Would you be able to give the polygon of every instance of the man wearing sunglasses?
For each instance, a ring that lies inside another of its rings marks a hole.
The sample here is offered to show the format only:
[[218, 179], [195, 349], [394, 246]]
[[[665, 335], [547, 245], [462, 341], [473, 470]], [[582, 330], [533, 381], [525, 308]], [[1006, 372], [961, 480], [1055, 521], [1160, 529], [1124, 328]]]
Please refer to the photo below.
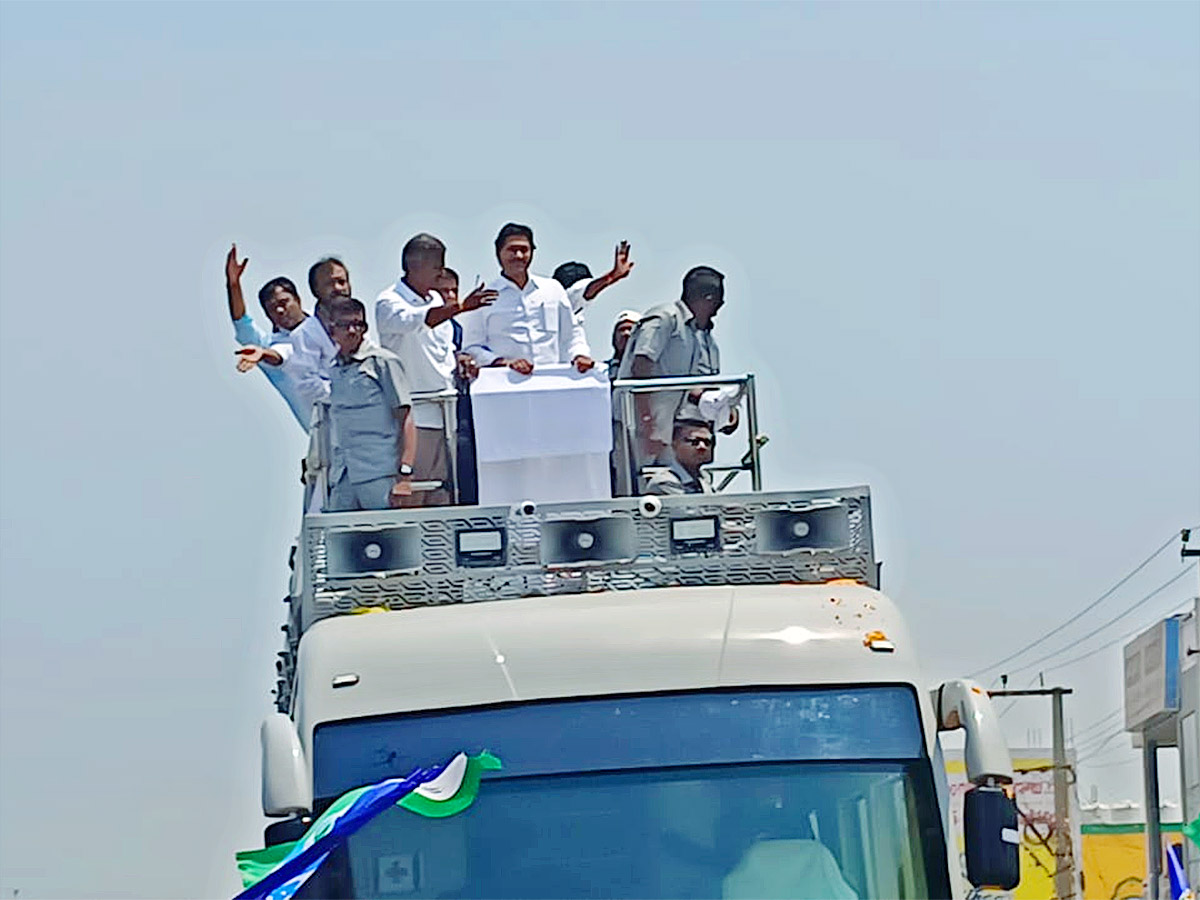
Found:
[[661, 495], [693, 494], [714, 492], [710, 473], [701, 468], [713, 461], [714, 435], [712, 427], [709, 423], [697, 420], [680, 419], [674, 422], [672, 448], [674, 459], [668, 466], [646, 469], [648, 475], [643, 493]]
[[[364, 338], [368, 329], [364, 304], [355, 299], [337, 294], [324, 302], [324, 313], [329, 322], [328, 332], [336, 350], [329, 376], [329, 399], [334, 441], [327, 512], [395, 508], [405, 504], [412, 493], [413, 467], [418, 445], [417, 429], [411, 411], [410, 389], [400, 361], [395, 354]], [[278, 347], [245, 347], [238, 349], [237, 370], [246, 373], [262, 362], [272, 366], [282, 366], [289, 355]]]
[[334, 438], [333, 457], [330, 479], [332, 485], [327, 511], [341, 511], [396, 508], [412, 495], [413, 468], [418, 440], [408, 383], [399, 357], [366, 338], [367, 327], [365, 307], [356, 299], [337, 296], [327, 303], [330, 335], [337, 347], [337, 355], [330, 371], [330, 412]]

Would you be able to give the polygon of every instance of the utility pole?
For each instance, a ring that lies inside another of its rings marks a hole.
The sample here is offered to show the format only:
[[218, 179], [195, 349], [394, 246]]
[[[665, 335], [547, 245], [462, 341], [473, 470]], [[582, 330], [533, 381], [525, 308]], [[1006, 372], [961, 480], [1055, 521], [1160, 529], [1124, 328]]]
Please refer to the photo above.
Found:
[[1073, 850], [1069, 825], [1069, 812], [1068, 785], [1063, 710], [1063, 693], [1069, 689], [1052, 689], [1052, 717], [1054, 764], [1055, 833], [1055, 888], [1057, 897], [1063, 900], [1074, 895], [1074, 869]]
[[1055, 820], [1053, 836], [1053, 847], [1055, 858], [1055, 895], [1058, 900], [1069, 900], [1075, 896], [1075, 865], [1070, 826], [1070, 807], [1068, 791], [1067, 764], [1063, 707], [1063, 696], [1073, 693], [1073, 689], [1060, 687], [1047, 688], [1043, 687], [1036, 689], [990, 691], [990, 696], [1051, 696], [1052, 703], [1053, 776], [1054, 784]]

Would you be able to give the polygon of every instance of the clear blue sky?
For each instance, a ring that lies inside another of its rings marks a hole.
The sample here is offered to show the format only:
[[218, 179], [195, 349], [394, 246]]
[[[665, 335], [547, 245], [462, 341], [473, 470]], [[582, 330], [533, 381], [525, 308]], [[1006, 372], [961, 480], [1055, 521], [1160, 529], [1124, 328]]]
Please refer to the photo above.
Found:
[[[269, 707], [288, 543], [297, 528], [299, 433], [263, 378], [234, 375], [221, 261], [231, 239], [250, 256], [249, 289], [282, 272], [299, 281], [318, 254], [344, 254], [358, 295], [368, 299], [395, 277], [398, 246], [418, 228], [442, 235], [463, 277], [494, 272], [490, 240], [505, 219], [528, 220], [538, 233], [538, 271], [577, 257], [600, 269], [621, 237], [633, 242], [636, 273], [596, 303], [588, 331], [603, 346], [615, 310], [672, 299], [687, 266], [711, 262], [728, 273], [728, 302], [717, 327], [726, 369], [760, 373], [769, 487], [872, 484], [886, 589], [905, 605], [932, 679], [967, 672], [1027, 643], [1098, 595], [1181, 526], [1200, 524], [1200, 4], [703, 4], [4, 4], [0, 16], [0, 896], [213, 897], [235, 890], [232, 851], [259, 843], [257, 722]], [[1119, 651], [1114, 648], [1051, 675], [1078, 688], [1069, 713], [1079, 729], [1120, 705]], [[1081, 790], [1137, 797], [1137, 765], [1119, 737], [1081, 774]], [[1117, 614], [1179, 569], [1173, 548], [1047, 651]], [[1155, 620], [1196, 592], [1188, 577], [1078, 650]], [[1049, 719], [1033, 704], [1005, 717], [1017, 745]]]

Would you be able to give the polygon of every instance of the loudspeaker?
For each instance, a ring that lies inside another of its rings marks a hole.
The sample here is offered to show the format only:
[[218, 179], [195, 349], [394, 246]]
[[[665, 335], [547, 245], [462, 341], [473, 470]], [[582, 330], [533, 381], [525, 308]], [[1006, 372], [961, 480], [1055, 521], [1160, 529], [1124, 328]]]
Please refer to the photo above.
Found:
[[417, 524], [406, 524], [369, 531], [359, 530], [326, 531], [327, 577], [349, 577], [376, 572], [419, 570], [422, 560], [420, 530]]
[[626, 517], [608, 517], [591, 520], [548, 521], [541, 524], [541, 560], [544, 565], [560, 565], [591, 562], [620, 561], [632, 560], [636, 555], [636, 533], [633, 519]]
[[798, 511], [774, 510], [759, 512], [756, 516], [757, 551], [761, 553], [786, 553], [798, 550], [836, 550], [848, 547], [851, 541], [848, 514], [845, 506], [838, 504]]

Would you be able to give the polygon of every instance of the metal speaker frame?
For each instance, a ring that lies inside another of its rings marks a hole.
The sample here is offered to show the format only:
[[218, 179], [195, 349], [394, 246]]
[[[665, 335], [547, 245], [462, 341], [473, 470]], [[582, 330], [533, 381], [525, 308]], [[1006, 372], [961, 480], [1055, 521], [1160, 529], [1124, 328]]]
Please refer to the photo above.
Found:
[[628, 516], [608, 516], [597, 518], [542, 521], [540, 532], [540, 557], [543, 565], [557, 567], [632, 561], [637, 555], [637, 533], [633, 518]]
[[412, 571], [419, 571], [423, 562], [420, 525], [409, 523], [369, 530], [364, 529], [328, 530], [325, 537], [327, 559], [325, 576], [331, 579], [360, 577], [369, 574]]
[[758, 553], [780, 554], [839, 550], [850, 547], [853, 541], [850, 524], [848, 507], [840, 502], [798, 510], [767, 510], [758, 512], [755, 517]]

